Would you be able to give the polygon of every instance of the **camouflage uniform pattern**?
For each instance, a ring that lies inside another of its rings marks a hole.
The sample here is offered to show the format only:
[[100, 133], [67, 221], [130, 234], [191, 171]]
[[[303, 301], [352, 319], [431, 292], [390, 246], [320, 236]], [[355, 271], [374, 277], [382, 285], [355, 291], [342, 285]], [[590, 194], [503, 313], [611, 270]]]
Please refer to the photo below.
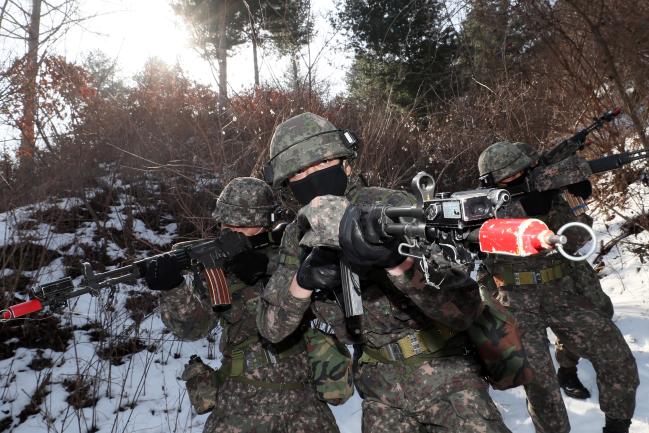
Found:
[[[414, 270], [398, 277], [390, 276], [383, 269], [371, 269], [361, 274], [364, 314], [362, 320], [362, 342], [364, 347], [379, 348], [420, 330], [432, 328], [436, 322], [457, 331], [457, 335], [449, 339], [444, 349], [458, 349], [455, 354], [425, 360], [417, 365], [373, 362], [362, 357], [354, 373], [355, 385], [363, 397], [363, 432], [427, 432], [446, 431], [479, 432], [508, 432], [497, 409], [487, 393], [487, 384], [479, 375], [480, 367], [473, 356], [464, 355], [468, 342], [465, 330], [480, 312], [482, 305], [476, 284], [471, 282], [461, 270], [450, 267], [434, 276], [439, 278], [446, 277], [441, 290], [435, 290], [425, 285], [422, 275]], [[290, 294], [289, 287], [299, 263], [282, 263], [265, 288], [259, 310], [258, 323], [260, 333], [272, 341], [278, 341], [291, 334], [299, 325], [309, 307], [318, 318], [331, 326], [341, 341], [355, 342], [346, 329], [343, 311], [335, 300], [326, 298], [299, 299]], [[378, 188], [364, 188], [352, 187], [346, 196], [354, 204], [370, 204], [403, 205], [412, 203], [412, 197], [404, 193]], [[293, 222], [285, 231], [280, 250], [280, 264], [282, 255], [298, 256], [300, 252], [300, 241], [303, 235], [297, 222]], [[320, 220], [327, 216], [323, 213], [313, 212]], [[338, 226], [339, 222], [332, 219], [328, 224]], [[317, 227], [325, 221], [316, 221], [313, 225]], [[342, 215], [339, 211], [329, 215]]]
[[[245, 380], [268, 382], [275, 384], [305, 383], [304, 389], [286, 389], [282, 390], [268, 389], [226, 377], [216, 391], [214, 408], [205, 425], [204, 433], [281, 432], [338, 432], [334, 417], [327, 405], [319, 400], [312, 385], [312, 373], [305, 347], [303, 352], [278, 360], [276, 364], [267, 365], [242, 373]], [[193, 340], [205, 337], [219, 323], [222, 329], [220, 344], [224, 366], [232, 361], [232, 347], [258, 336], [256, 321], [257, 303], [264, 284], [260, 281], [252, 286], [247, 286], [232, 275], [226, 275], [232, 295], [232, 306], [228, 309], [219, 313], [212, 311], [207, 294], [196, 289], [188, 282], [168, 292], [163, 292], [161, 299], [161, 316], [164, 323], [179, 338]], [[252, 343], [247, 349], [253, 357], [264, 355], [269, 343], [262, 340]], [[268, 270], [269, 274], [277, 267], [277, 249], [269, 247], [258, 251], [264, 252], [269, 258]]]
[[270, 157], [273, 170], [273, 186], [278, 186], [301, 170], [316, 163], [337, 158], [348, 158], [353, 156], [355, 152], [346, 146], [341, 133], [330, 121], [312, 113], [304, 113], [289, 119], [278, 126], [271, 140], [270, 149]]
[[[568, 349], [577, 356], [589, 359], [596, 370], [598, 387], [600, 392], [600, 408], [608, 416], [615, 419], [631, 419], [635, 406], [635, 394], [639, 381], [635, 359], [619, 330], [609, 318], [599, 312], [587, 298], [579, 294], [579, 283], [573, 274], [573, 269], [580, 266], [566, 260], [556, 253], [542, 253], [534, 256], [523, 258], [490, 255], [483, 262], [483, 270], [494, 277], [498, 285], [498, 299], [517, 319], [528, 359], [534, 371], [535, 379], [525, 387], [528, 400], [528, 408], [537, 432], [568, 432], [570, 428], [567, 414], [561, 395], [549, 350], [546, 329], [548, 325]], [[509, 272], [529, 272], [551, 267], [556, 265], [564, 265], [563, 277], [544, 283], [521, 285], [503, 284], [501, 276]], [[546, 222], [551, 229], [556, 230], [565, 222], [566, 211], [570, 212], [568, 204], [557, 194], [553, 200], [549, 215], [533, 216]], [[526, 217], [525, 211], [517, 198], [499, 211], [499, 217]]]
[[216, 202], [215, 209], [212, 215], [214, 219], [224, 224], [241, 227], [268, 227], [271, 223], [270, 218], [270, 214], [275, 207], [275, 202], [271, 188], [262, 180], [250, 177], [242, 177], [234, 179], [226, 185]]
[[[583, 296], [605, 317], [612, 319], [614, 314], [613, 304], [609, 297], [604, 292], [597, 274], [590, 264], [585, 261], [579, 262], [570, 262], [570, 274], [574, 280], [577, 294]], [[553, 222], [555, 229], [570, 222], [577, 221], [592, 226], [592, 219], [586, 213], [575, 216], [564, 200], [557, 199], [557, 204], [550, 209], [548, 219]], [[576, 368], [580, 357], [573, 353], [557, 338], [555, 345], [556, 352], [555, 357], [560, 367], [567, 368]], [[587, 234], [582, 229], [572, 229], [564, 233], [568, 239], [568, 243], [565, 247], [567, 251], [574, 255], [589, 239]]]

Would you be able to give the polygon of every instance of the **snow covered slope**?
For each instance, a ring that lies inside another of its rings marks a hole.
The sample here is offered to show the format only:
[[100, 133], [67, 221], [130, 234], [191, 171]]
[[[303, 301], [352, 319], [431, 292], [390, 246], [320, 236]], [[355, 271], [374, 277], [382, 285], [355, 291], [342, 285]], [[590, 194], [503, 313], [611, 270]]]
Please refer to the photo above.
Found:
[[[200, 432], [207, 416], [193, 414], [180, 375], [191, 354], [197, 354], [214, 366], [221, 364], [217, 347], [218, 329], [212, 338], [192, 343], [179, 341], [167, 332], [154, 309], [156, 297], [142, 287], [122, 285], [115, 290], [96, 297], [85, 295], [72, 302], [69, 309], [59, 316], [60, 323], [39, 315], [39, 330], [50, 337], [45, 342], [24, 333], [19, 325], [0, 325], [0, 343], [5, 359], [0, 359], [0, 431], [27, 433], [50, 431], [71, 433], [122, 432], [160, 433], [167, 432]], [[86, 197], [42, 203], [0, 214], [0, 249], [25, 241], [46, 248], [50, 255], [49, 263], [37, 270], [23, 271], [24, 276], [37, 284], [63, 277], [65, 267], [100, 250], [113, 266], [129, 254], [128, 248], [114, 241], [102, 240], [99, 234], [107, 230], [122, 231], [127, 220], [131, 234], [140, 244], [165, 248], [173, 241], [177, 226], [171, 217], [164, 216], [156, 228], [128, 208], [133, 201], [122, 191], [103, 208], [102, 213], [91, 219], [80, 218], [65, 232], [57, 222], [39, 220], [36, 215], [52, 208], [84, 214], [84, 207], [95, 192]], [[638, 404], [631, 431], [635, 433], [649, 433], [649, 266], [633, 250], [643, 249], [646, 257], [649, 234], [645, 232], [625, 239], [604, 256], [603, 285], [616, 307], [615, 319], [635, 355], [640, 371], [641, 384], [638, 393]], [[594, 395], [589, 401], [566, 400], [573, 432], [600, 432], [604, 417], [598, 407], [594, 370], [587, 361], [580, 361], [580, 377]], [[620, 233], [626, 218], [649, 209], [649, 191], [635, 184], [626, 204], [616, 207], [620, 215], [604, 210], [599, 212], [594, 229], [605, 243]], [[510, 428], [515, 432], [534, 432], [526, 411], [524, 391], [520, 389], [492, 393]], [[343, 433], [360, 432], [360, 399], [355, 396], [344, 405], [333, 409]], [[129, 252], [137, 256], [146, 255], [137, 246]], [[52, 344], [56, 338], [67, 340], [67, 344]], [[11, 276], [12, 270], [5, 269], [0, 276]], [[57, 326], [65, 330], [60, 335], [53, 331]]]

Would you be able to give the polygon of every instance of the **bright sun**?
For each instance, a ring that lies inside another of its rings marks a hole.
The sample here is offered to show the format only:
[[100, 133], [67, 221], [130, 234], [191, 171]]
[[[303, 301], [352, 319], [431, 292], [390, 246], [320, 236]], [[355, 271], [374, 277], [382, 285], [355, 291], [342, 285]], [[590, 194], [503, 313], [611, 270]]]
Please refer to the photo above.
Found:
[[168, 63], [173, 64], [177, 61], [182, 61], [189, 53], [193, 54], [189, 30], [183, 22], [176, 16], [171, 7], [168, 0], [133, 0], [124, 3], [127, 9], [125, 13], [120, 13], [120, 21], [119, 25], [123, 31], [123, 36], [118, 34], [112, 38], [122, 36], [121, 47], [121, 63], [126, 65], [130, 63], [141, 64], [143, 58], [158, 57]]

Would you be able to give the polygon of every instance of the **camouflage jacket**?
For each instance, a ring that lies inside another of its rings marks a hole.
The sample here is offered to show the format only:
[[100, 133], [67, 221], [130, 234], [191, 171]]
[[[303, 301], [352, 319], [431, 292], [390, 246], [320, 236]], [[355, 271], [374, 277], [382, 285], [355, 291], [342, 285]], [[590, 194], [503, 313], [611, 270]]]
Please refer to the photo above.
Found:
[[[161, 317], [165, 325], [178, 337], [187, 340], [196, 340], [205, 336], [219, 324], [221, 329], [220, 349], [223, 355], [223, 364], [231, 359], [233, 347], [242, 343], [251, 338], [259, 337], [260, 339], [250, 344], [246, 350], [254, 356], [261, 355], [267, 349], [272, 349], [272, 344], [260, 337], [257, 331], [256, 318], [257, 305], [264, 283], [263, 279], [248, 287], [234, 276], [225, 273], [232, 296], [232, 306], [222, 312], [217, 313], [212, 310], [207, 294], [195, 288], [189, 278], [187, 282], [169, 292], [163, 292], [160, 303]], [[290, 400], [296, 403], [305, 398], [302, 392], [281, 392], [260, 390], [251, 385], [227, 379], [225, 383], [220, 389], [216, 410], [245, 411], [249, 405], [241, 405], [241, 401], [247, 399], [254, 400], [260, 414], [279, 411], [284, 411]], [[244, 377], [252, 380], [275, 383], [310, 383], [312, 375], [307, 355], [304, 351], [285, 359], [281, 359], [274, 365], [266, 365], [244, 373]], [[261, 250], [269, 257], [268, 276], [277, 268], [277, 247], [268, 247]], [[274, 394], [282, 394], [282, 398], [271, 397]]]
[[[383, 269], [374, 268], [363, 274], [361, 281], [364, 311], [361, 342], [375, 348], [395, 341], [417, 330], [428, 328], [433, 324], [432, 319], [456, 330], [465, 330], [481, 310], [481, 303], [476, 284], [466, 276], [462, 269], [451, 266], [438, 276], [444, 279], [440, 291], [426, 286], [420, 272], [414, 268], [399, 277], [391, 276]], [[344, 314], [340, 306], [335, 300], [318, 298], [298, 299], [289, 292], [291, 282], [299, 267], [300, 241], [303, 234], [295, 221], [285, 231], [280, 248], [280, 265], [265, 288], [259, 310], [258, 325], [260, 333], [272, 341], [280, 341], [296, 329], [309, 307], [318, 318], [331, 325], [342, 342], [359, 342], [347, 332]], [[386, 205], [408, 205], [413, 203], [413, 199], [407, 193], [380, 188], [353, 187], [346, 196], [353, 204], [362, 205], [378, 203]], [[337, 220], [331, 224], [340, 224]]]

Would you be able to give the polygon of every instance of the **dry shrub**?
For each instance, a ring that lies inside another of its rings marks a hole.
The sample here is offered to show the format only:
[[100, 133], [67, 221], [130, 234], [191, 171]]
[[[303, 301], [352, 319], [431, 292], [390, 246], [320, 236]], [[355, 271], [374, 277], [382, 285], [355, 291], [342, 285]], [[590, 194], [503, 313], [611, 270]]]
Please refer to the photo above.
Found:
[[18, 347], [41, 349], [51, 349], [57, 352], [65, 352], [68, 346], [68, 342], [72, 337], [72, 328], [63, 326], [58, 318], [54, 316], [47, 317], [42, 314], [34, 314], [27, 320], [16, 320], [0, 324], [0, 359], [6, 359], [12, 357]]
[[68, 404], [78, 410], [87, 407], [91, 407], [95, 405], [98, 400], [96, 393], [96, 388], [97, 388], [93, 382], [92, 378], [81, 375], [67, 378], [63, 381], [63, 387], [68, 393], [66, 400]]
[[122, 365], [124, 362], [123, 358], [127, 356], [144, 350], [146, 346], [141, 339], [134, 337], [123, 339], [115, 339], [109, 342], [109, 344], [97, 352], [99, 358], [109, 361], [114, 365]]

